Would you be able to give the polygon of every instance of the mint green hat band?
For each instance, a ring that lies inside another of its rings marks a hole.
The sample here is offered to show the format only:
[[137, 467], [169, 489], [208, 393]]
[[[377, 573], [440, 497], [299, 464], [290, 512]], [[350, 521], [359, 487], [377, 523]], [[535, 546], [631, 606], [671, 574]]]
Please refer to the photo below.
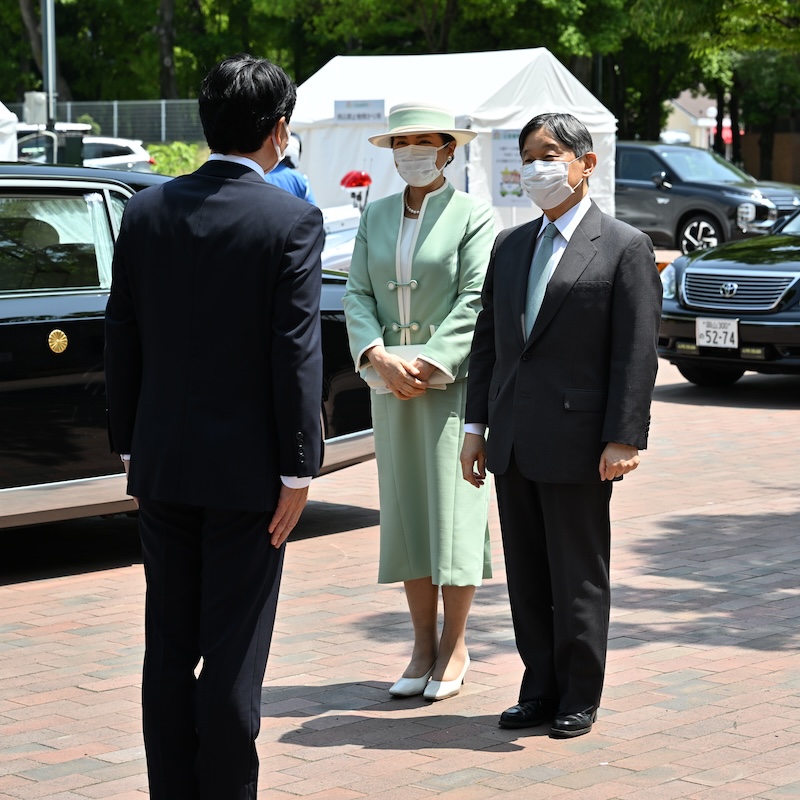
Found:
[[416, 135], [426, 133], [440, 133], [449, 135], [455, 140], [457, 145], [462, 145], [472, 140], [477, 134], [469, 129], [455, 128], [455, 118], [453, 113], [447, 109], [417, 102], [409, 102], [394, 106], [390, 109], [388, 118], [389, 128], [387, 132], [370, 136], [369, 141], [378, 147], [391, 148], [393, 137], [404, 135]]
[[407, 127], [426, 128], [430, 130], [451, 129], [455, 127], [455, 120], [453, 116], [445, 111], [428, 108], [412, 107], [390, 112], [388, 121], [390, 130]]

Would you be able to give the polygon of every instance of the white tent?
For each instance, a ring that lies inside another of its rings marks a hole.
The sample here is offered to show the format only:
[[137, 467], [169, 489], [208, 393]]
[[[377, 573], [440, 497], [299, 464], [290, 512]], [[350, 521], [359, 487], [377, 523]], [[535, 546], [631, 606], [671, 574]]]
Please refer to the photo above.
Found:
[[17, 115], [7, 109], [7, 107], [0, 101], [0, 161], [17, 161], [17, 125], [18, 119]]
[[[492, 202], [494, 174], [493, 131], [518, 131], [535, 115], [546, 112], [570, 112], [583, 121], [591, 133], [600, 163], [591, 181], [591, 196], [604, 211], [614, 214], [614, 162], [616, 119], [548, 50], [529, 49], [458, 54], [336, 57], [301, 85], [290, 127], [300, 135], [303, 147], [300, 168], [308, 175], [318, 203], [324, 207], [348, 202], [349, 196], [340, 187], [341, 178], [351, 170], [365, 170], [371, 177], [370, 201], [401, 190], [404, 185], [396, 173], [390, 151], [374, 147], [366, 138], [387, 129], [382, 114], [398, 103], [417, 100], [447, 107], [455, 113], [457, 126], [475, 129], [479, 136], [466, 148], [458, 148], [456, 160], [445, 172], [455, 186]], [[494, 207], [499, 228], [532, 218], [539, 213], [526, 199], [521, 207]], [[360, 113], [349, 115], [341, 113], [346, 101]]]

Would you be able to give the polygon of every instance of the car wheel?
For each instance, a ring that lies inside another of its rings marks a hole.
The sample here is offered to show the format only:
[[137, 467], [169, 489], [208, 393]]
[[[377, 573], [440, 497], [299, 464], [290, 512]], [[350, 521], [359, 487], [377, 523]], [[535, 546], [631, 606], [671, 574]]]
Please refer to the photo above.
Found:
[[724, 240], [720, 224], [710, 216], [698, 214], [687, 218], [679, 228], [677, 240], [678, 249], [685, 254], [698, 250], [706, 249], [716, 246]]
[[733, 384], [744, 374], [745, 370], [737, 367], [715, 367], [704, 365], [680, 363], [676, 365], [682, 376], [695, 385], [707, 387], [719, 387]]

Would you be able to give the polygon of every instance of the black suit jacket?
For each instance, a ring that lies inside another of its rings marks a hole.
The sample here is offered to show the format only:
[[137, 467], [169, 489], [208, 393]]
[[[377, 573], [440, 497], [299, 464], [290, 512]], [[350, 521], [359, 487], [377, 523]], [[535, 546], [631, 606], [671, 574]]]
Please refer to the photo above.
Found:
[[522, 474], [530, 480], [558, 483], [599, 482], [599, 458], [606, 443], [611, 441], [646, 448], [650, 403], [657, 367], [656, 351], [662, 290], [650, 240], [643, 233], [605, 214], [592, 204], [570, 241], [548, 285], [539, 314], [527, 342], [524, 337], [523, 320], [528, 274], [541, 219], [504, 231], [496, 239], [483, 292], [483, 310], [478, 318], [470, 361], [466, 422], [488, 423], [487, 467], [498, 475], [506, 471], [512, 450]]
[[106, 373], [111, 447], [117, 453], [132, 453], [128, 492], [154, 500], [250, 511], [267, 511], [276, 507], [281, 475], [316, 476], [321, 462], [320, 418], [322, 369], [319, 304], [321, 285], [322, 218], [319, 209], [266, 182], [253, 170], [231, 162], [211, 161], [192, 174], [140, 192], [127, 203], [115, 251], [112, 288], [106, 312]]

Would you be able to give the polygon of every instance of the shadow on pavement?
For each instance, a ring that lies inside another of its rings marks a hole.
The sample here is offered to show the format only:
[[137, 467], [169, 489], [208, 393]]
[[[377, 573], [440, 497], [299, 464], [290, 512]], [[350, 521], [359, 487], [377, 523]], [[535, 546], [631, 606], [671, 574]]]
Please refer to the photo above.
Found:
[[338, 504], [315, 501], [309, 501], [297, 526], [291, 535], [291, 540], [305, 539], [323, 535], [361, 529], [379, 525], [379, 510], [344, 504]]
[[[800, 554], [796, 542], [800, 521], [800, 503], [798, 499], [798, 511], [790, 513], [726, 514], [701, 516], [674, 515], [659, 524], [661, 529], [656, 535], [645, 535], [625, 546], [647, 559], [642, 574], [655, 579], [663, 586], [639, 586], [616, 582], [612, 588], [612, 604], [618, 613], [611, 626], [610, 649], [622, 649], [646, 642], [667, 642], [687, 645], [732, 646], [769, 652], [795, 652], [800, 646], [800, 630], [797, 625]], [[626, 612], [645, 612], [648, 621], [626, 620]]]
[[0, 561], [0, 585], [5, 585], [123, 567], [142, 563], [137, 518], [124, 515], [109, 517], [96, 517], [4, 530], [0, 533], [3, 543], [3, 552]]
[[746, 373], [740, 380], [730, 386], [715, 388], [697, 386], [686, 381], [675, 383], [656, 385], [653, 395], [654, 401], [689, 405], [776, 409], [789, 409], [800, 408], [800, 376], [762, 375], [754, 373]]
[[[349, 693], [352, 699], [360, 689], [362, 701], [357, 707], [342, 705], [340, 710], [355, 710], [369, 706], [370, 713], [386, 712], [386, 716], [324, 715], [328, 708], [325, 704], [317, 704], [315, 695], [309, 695], [307, 687], [285, 687], [281, 690], [309, 701], [307, 707], [273, 714], [262, 712], [262, 716], [281, 718], [303, 718], [296, 729], [285, 733], [278, 739], [281, 743], [307, 747], [338, 747], [344, 745], [358, 745], [364, 748], [378, 750], [421, 751], [435, 749], [490, 750], [494, 752], [516, 752], [524, 748], [513, 741], [524, 737], [547, 736], [550, 728], [546, 725], [517, 731], [500, 729], [497, 723], [499, 713], [490, 715], [444, 714], [441, 704], [428, 702], [419, 698], [386, 701], [388, 685], [366, 684], [338, 684], [320, 688], [320, 699], [338, 693]], [[374, 702], [363, 701], [363, 689], [375, 691], [381, 697]], [[410, 710], [419, 711], [417, 716], [392, 717], [393, 712], [406, 713]]]

